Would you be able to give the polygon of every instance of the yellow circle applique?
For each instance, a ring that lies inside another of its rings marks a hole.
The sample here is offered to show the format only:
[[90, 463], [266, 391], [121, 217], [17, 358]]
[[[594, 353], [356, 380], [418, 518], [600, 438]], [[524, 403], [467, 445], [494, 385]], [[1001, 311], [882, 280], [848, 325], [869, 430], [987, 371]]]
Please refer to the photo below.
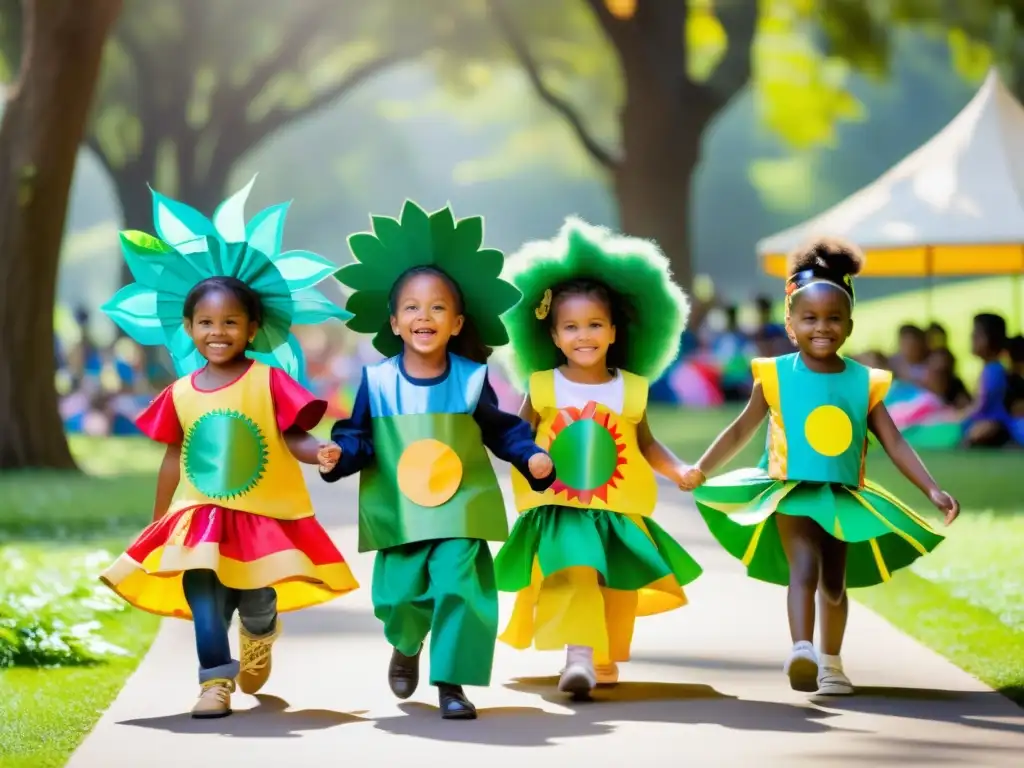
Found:
[[442, 442], [432, 439], [422, 439], [409, 445], [401, 455], [397, 468], [397, 482], [402, 493], [413, 502], [424, 507], [436, 507], [445, 503], [455, 495], [461, 483], [463, 471], [462, 463], [454, 450]]
[[840, 455], [850, 447], [853, 436], [852, 424], [846, 413], [840, 408], [830, 405], [824, 405], [813, 410], [806, 419], [805, 426], [805, 437], [812, 448], [820, 454], [831, 457]]

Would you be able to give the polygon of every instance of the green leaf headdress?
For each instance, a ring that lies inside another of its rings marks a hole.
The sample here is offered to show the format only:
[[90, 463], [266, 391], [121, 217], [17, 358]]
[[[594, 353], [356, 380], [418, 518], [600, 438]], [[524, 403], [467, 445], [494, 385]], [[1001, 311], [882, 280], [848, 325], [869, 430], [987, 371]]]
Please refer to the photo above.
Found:
[[122, 251], [135, 282], [124, 287], [101, 309], [134, 340], [143, 345], [166, 345], [180, 377], [189, 374], [206, 364], [182, 325], [185, 297], [197, 283], [214, 276], [232, 276], [246, 283], [260, 296], [264, 313], [263, 323], [246, 354], [251, 358], [282, 369], [297, 379], [304, 378], [304, 363], [300, 346], [291, 331], [292, 325], [316, 324], [333, 317], [344, 320], [351, 316], [312, 287], [335, 271], [335, 264], [316, 254], [299, 250], [280, 252], [288, 203], [273, 205], [257, 213], [247, 224], [243, 207], [255, 180], [220, 204], [211, 219], [187, 205], [152, 191], [156, 238], [138, 230], [120, 232]]
[[523, 300], [503, 316], [511, 342], [500, 360], [522, 387], [533, 372], [557, 367], [562, 361], [550, 335], [552, 289], [568, 280], [586, 278], [602, 283], [627, 301], [630, 312], [626, 370], [654, 381], [674, 362], [689, 315], [689, 299], [672, 278], [668, 260], [652, 241], [621, 235], [570, 216], [555, 238], [528, 243], [507, 259], [504, 276], [522, 292]]
[[459, 286], [465, 304], [464, 315], [475, 327], [484, 345], [498, 347], [508, 343], [508, 335], [499, 316], [519, 301], [520, 291], [500, 277], [505, 258], [500, 250], [481, 247], [483, 239], [483, 218], [478, 216], [456, 220], [449, 205], [429, 215], [414, 202], [406, 200], [399, 219], [383, 216], [371, 215], [372, 231], [350, 235], [347, 242], [356, 260], [335, 273], [338, 280], [353, 291], [346, 304], [346, 309], [354, 315], [347, 327], [356, 332], [375, 334], [373, 346], [384, 355], [391, 358], [402, 351], [402, 340], [391, 331], [389, 297], [393, 286], [404, 273], [413, 268], [431, 266], [441, 271]]

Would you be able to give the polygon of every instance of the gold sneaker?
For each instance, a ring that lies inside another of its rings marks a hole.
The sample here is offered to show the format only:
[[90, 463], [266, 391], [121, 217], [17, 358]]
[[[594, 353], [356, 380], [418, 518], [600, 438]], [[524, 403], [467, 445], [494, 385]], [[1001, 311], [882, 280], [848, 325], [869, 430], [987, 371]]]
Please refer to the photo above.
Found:
[[254, 636], [247, 632], [240, 622], [239, 630], [241, 659], [238, 680], [239, 687], [245, 694], [255, 694], [264, 686], [268, 679], [272, 668], [272, 645], [281, 634], [281, 621], [277, 619], [272, 633], [262, 636]]
[[616, 662], [611, 662], [607, 665], [601, 664], [595, 664], [596, 681], [598, 686], [609, 686], [617, 684], [619, 680], [619, 669]]
[[235, 681], [227, 679], [214, 679], [201, 684], [201, 690], [198, 700], [191, 711], [192, 718], [203, 719], [208, 719], [224, 717], [232, 714], [230, 699], [231, 694], [235, 689]]

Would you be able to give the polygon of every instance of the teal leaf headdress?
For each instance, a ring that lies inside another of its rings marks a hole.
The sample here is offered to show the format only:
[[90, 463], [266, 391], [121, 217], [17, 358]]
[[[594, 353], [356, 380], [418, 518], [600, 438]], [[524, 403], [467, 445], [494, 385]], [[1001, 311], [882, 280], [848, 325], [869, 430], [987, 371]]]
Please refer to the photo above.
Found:
[[386, 357], [393, 357], [402, 351], [402, 341], [390, 329], [389, 295], [393, 286], [403, 273], [417, 267], [432, 266], [440, 270], [459, 286], [465, 305], [464, 314], [474, 325], [483, 343], [491, 348], [508, 344], [508, 336], [500, 316], [519, 301], [520, 291], [500, 276], [504, 265], [504, 254], [499, 250], [481, 247], [483, 240], [483, 218], [478, 216], [456, 220], [450, 206], [429, 214], [411, 200], [406, 200], [399, 219], [383, 216], [371, 215], [372, 231], [349, 235], [348, 244], [356, 261], [338, 270], [335, 277], [352, 291], [345, 308], [354, 315], [348, 325], [352, 331], [375, 334], [373, 346]]
[[126, 285], [101, 309], [136, 342], [146, 346], [166, 345], [180, 377], [189, 374], [206, 364], [182, 325], [185, 297], [197, 283], [214, 276], [232, 276], [246, 283], [260, 296], [264, 312], [263, 323], [246, 354], [251, 358], [282, 369], [297, 379], [304, 379], [304, 363], [301, 348], [291, 329], [292, 325], [317, 324], [331, 318], [346, 320], [352, 315], [332, 303], [313, 287], [335, 271], [335, 265], [324, 257], [302, 250], [280, 252], [288, 203], [272, 205], [245, 222], [244, 205], [256, 178], [219, 205], [211, 219], [187, 205], [152, 191], [156, 237], [134, 229], [120, 233], [122, 252], [136, 282]]

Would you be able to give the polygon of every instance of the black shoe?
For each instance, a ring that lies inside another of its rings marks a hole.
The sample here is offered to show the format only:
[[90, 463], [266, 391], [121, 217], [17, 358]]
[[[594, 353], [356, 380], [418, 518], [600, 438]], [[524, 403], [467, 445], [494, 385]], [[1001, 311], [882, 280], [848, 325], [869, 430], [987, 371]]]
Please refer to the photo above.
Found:
[[413, 656], [406, 656], [394, 648], [388, 671], [388, 682], [393, 694], [400, 699], [407, 699], [417, 690], [419, 679], [419, 662], [422, 648]]
[[477, 712], [475, 707], [465, 695], [462, 686], [442, 683], [437, 683], [439, 703], [442, 719], [465, 720], [477, 719]]

